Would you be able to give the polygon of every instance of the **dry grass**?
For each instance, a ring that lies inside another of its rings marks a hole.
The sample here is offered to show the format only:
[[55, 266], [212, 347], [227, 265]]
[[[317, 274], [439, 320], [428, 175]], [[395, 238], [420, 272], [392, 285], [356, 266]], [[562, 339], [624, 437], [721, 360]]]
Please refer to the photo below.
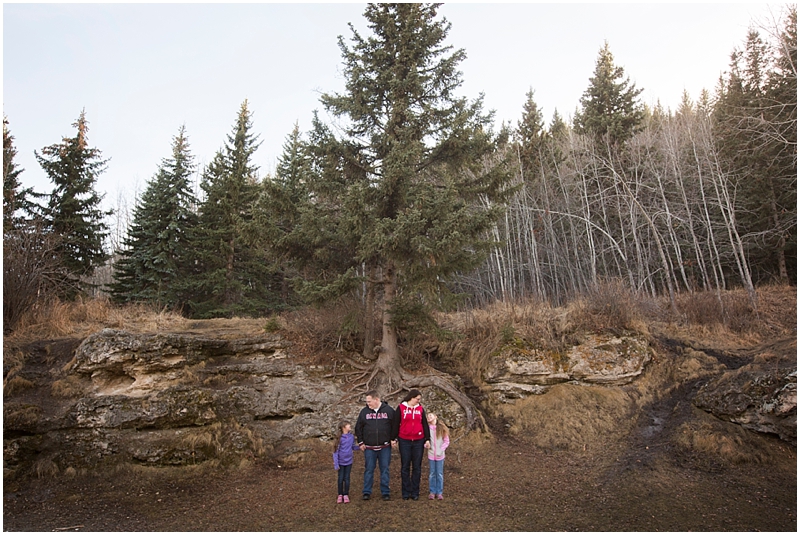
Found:
[[677, 430], [673, 439], [676, 444], [686, 452], [694, 454], [701, 454], [727, 464], [765, 463], [771, 460], [770, 454], [764, 448], [764, 442], [752, 433], [747, 431], [740, 426], [721, 421], [697, 409], [695, 413], [697, 419], [683, 423]]
[[6, 338], [10, 341], [19, 344], [32, 341], [65, 337], [82, 337], [105, 328], [124, 329], [133, 332], [142, 332], [186, 329], [189, 321], [176, 313], [165, 310], [159, 310], [143, 304], [136, 304], [120, 306], [112, 304], [107, 298], [81, 299], [72, 302], [66, 302], [55, 300], [46, 305], [30, 310], [22, 317], [13, 333]]
[[59, 398], [72, 399], [80, 397], [84, 394], [84, 388], [80, 381], [81, 380], [74, 376], [68, 376], [64, 378], [54, 381], [51, 387], [51, 395]]
[[19, 429], [33, 428], [39, 421], [42, 411], [40, 406], [23, 403], [4, 403], [3, 413], [4, 427]]
[[607, 284], [590, 294], [561, 307], [554, 307], [547, 303], [532, 301], [513, 303], [496, 303], [480, 309], [459, 313], [441, 315], [439, 321], [446, 328], [458, 334], [453, 341], [441, 345], [439, 349], [440, 358], [462, 375], [469, 378], [476, 384], [482, 384], [481, 376], [494, 355], [505, 346], [512, 344], [556, 352], [560, 352], [573, 345], [579, 344], [584, 333], [600, 331], [631, 331], [649, 335], [649, 329], [643, 314], [641, 301], [628, 293], [620, 285]]
[[630, 396], [619, 388], [580, 386], [561, 384], [551, 388], [546, 395], [531, 396], [512, 404], [501, 404], [495, 410], [511, 424], [509, 431], [512, 435], [524, 433], [538, 447], [552, 449], [584, 449], [606, 441], [607, 437], [612, 435], [623, 436], [632, 428], [635, 419], [631, 418], [635, 405]]
[[763, 286], [757, 290], [757, 308], [754, 308], [746, 291], [742, 289], [729, 290], [718, 294], [714, 292], [699, 292], [692, 294], [681, 294], [677, 299], [677, 306], [684, 319], [686, 324], [697, 327], [704, 327], [715, 333], [730, 333], [735, 335], [759, 339], [770, 336], [783, 335], [796, 328], [796, 305], [797, 301], [796, 286], [773, 286]]
[[18, 376], [14, 376], [4, 380], [3, 393], [4, 397], [11, 397], [34, 387], [34, 383], [28, 380]]
[[33, 467], [33, 471], [36, 475], [37, 478], [53, 478], [59, 474], [59, 469], [55, 462], [54, 463], [51, 459], [44, 458], [37, 460]]

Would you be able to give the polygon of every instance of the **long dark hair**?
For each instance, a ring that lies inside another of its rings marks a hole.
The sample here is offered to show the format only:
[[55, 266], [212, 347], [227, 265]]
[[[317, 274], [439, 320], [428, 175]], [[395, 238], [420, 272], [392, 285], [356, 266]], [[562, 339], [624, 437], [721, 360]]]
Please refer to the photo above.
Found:
[[405, 397], [404, 396], [403, 402], [407, 402], [411, 400], [413, 398], [419, 396], [421, 396], [421, 392], [419, 390], [415, 389], [411, 389]]
[[350, 422], [345, 420], [341, 420], [338, 425], [337, 432], [334, 442], [333, 452], [336, 453], [339, 447], [341, 438], [343, 434], [343, 429], [346, 425], [350, 425]]

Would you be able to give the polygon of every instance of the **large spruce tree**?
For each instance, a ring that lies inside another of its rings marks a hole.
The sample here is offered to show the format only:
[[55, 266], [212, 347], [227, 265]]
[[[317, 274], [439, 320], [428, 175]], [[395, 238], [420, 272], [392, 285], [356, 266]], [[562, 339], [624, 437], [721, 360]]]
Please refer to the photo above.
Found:
[[109, 289], [116, 300], [126, 302], [138, 301], [154, 303], [161, 307], [181, 308], [185, 298], [179, 291], [188, 272], [189, 245], [191, 234], [197, 226], [196, 205], [191, 179], [195, 166], [183, 125], [173, 139], [171, 157], [165, 158], [134, 209], [133, 220], [128, 230], [119, 259], [114, 266], [114, 282]]
[[258, 167], [252, 162], [252, 157], [259, 144], [256, 136], [252, 131], [252, 115], [245, 100], [240, 108], [235, 125], [224, 146], [215, 156], [203, 173], [200, 184], [205, 196], [200, 205], [198, 228], [192, 241], [193, 271], [187, 279], [186, 289], [191, 295], [188, 312], [197, 317], [230, 317], [236, 315], [265, 314], [279, 307], [279, 288], [275, 288], [274, 266], [263, 249], [253, 246], [247, 235], [248, 228], [252, 227], [253, 207], [259, 194]]
[[600, 140], [606, 139], [613, 145], [622, 144], [631, 137], [644, 118], [644, 109], [637, 99], [642, 90], [635, 87], [625, 75], [623, 68], [615, 64], [607, 41], [598, 54], [595, 70], [589, 84], [580, 101], [581, 106], [574, 119], [574, 128], [578, 133], [591, 135]]
[[108, 233], [104, 218], [113, 212], [100, 210], [101, 197], [95, 190], [97, 178], [105, 170], [107, 161], [102, 159], [101, 150], [87, 146], [88, 123], [84, 110], [73, 125], [77, 130], [75, 137], [63, 138], [61, 143], [44, 147], [40, 153], [35, 151], [36, 158], [55, 186], [43, 213], [48, 229], [59, 237], [59, 253], [65, 268], [75, 277], [88, 276], [109, 257], [103, 246]]
[[351, 27], [352, 44], [339, 39], [344, 63], [345, 93], [322, 95], [323, 106], [342, 121], [343, 137], [317, 136], [325, 140], [317, 149], [319, 172], [314, 174], [311, 199], [324, 199], [327, 218], [347, 250], [352, 249], [350, 263], [377, 267], [376, 282], [382, 291], [382, 334], [378, 358], [366, 384], [381, 387], [387, 392], [401, 386], [422, 385], [424, 381], [403, 371], [398, 344], [398, 329], [424, 318], [424, 311], [444, 298], [444, 284], [453, 273], [475, 267], [490, 245], [483, 238], [496, 219], [509, 174], [505, 166], [490, 162], [495, 146], [490, 129], [491, 116], [482, 112], [482, 98], [470, 102], [456, 94], [462, 82], [458, 66], [466, 54], [444, 44], [451, 24], [437, 15], [438, 4], [369, 4], [364, 13], [372, 35], [363, 37]]

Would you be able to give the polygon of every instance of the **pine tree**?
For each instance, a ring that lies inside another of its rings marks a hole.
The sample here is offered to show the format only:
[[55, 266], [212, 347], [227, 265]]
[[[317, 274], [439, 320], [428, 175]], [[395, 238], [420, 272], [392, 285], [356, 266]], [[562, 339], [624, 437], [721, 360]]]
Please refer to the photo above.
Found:
[[253, 164], [252, 157], [259, 144], [252, 130], [252, 116], [246, 99], [240, 109], [236, 123], [224, 146], [203, 173], [200, 185], [206, 197], [200, 204], [198, 229], [193, 241], [193, 274], [188, 278], [186, 288], [192, 295], [189, 305], [191, 314], [200, 317], [214, 317], [265, 313], [279, 308], [279, 288], [275, 288], [276, 280], [273, 263], [264, 250], [254, 246], [247, 236], [253, 217], [253, 206], [257, 199], [259, 191], [257, 172], [259, 168]]
[[197, 225], [196, 200], [192, 191], [191, 179], [195, 166], [183, 125], [173, 140], [171, 157], [163, 159], [159, 169], [148, 185], [134, 211], [133, 220], [123, 243], [125, 248], [120, 253], [121, 257], [114, 267], [114, 282], [109, 289], [116, 300], [152, 302], [161, 307], [181, 308], [185, 298], [179, 292], [188, 270], [187, 264], [191, 234]]
[[625, 75], [623, 68], [616, 65], [607, 41], [599, 53], [593, 77], [591, 77], [589, 86], [581, 98], [581, 107], [574, 119], [574, 127], [577, 133], [591, 135], [601, 141], [607, 137], [611, 144], [619, 145], [630, 139], [644, 118], [644, 109], [637, 99], [642, 90], [635, 87]]
[[324, 164], [311, 185], [313, 194], [337, 191], [328, 213], [344, 245], [355, 245], [353, 262], [379, 267], [382, 296], [382, 336], [379, 357], [366, 384], [377, 384], [388, 390], [400, 385], [423, 384], [403, 370], [398, 343], [399, 329], [427, 322], [426, 310], [446, 296], [443, 283], [455, 272], [476, 267], [491, 244], [482, 238], [497, 218], [501, 206], [494, 202], [501, 199], [509, 174], [506, 167], [490, 162], [496, 147], [489, 128], [491, 116], [482, 113], [482, 97], [472, 102], [454, 95], [462, 80], [457, 67], [466, 54], [444, 44], [451, 25], [444, 19], [437, 19], [437, 4], [369, 4], [364, 14], [372, 34], [364, 38], [352, 28], [352, 46], [339, 39], [344, 62], [345, 94], [323, 94], [322, 103], [332, 115], [347, 120], [344, 138], [320, 148], [327, 166], [337, 172], [326, 172]]
[[75, 277], [89, 275], [109, 257], [102, 246], [108, 234], [108, 228], [103, 219], [113, 212], [100, 210], [101, 197], [95, 190], [96, 179], [105, 169], [107, 160], [103, 160], [98, 149], [88, 147], [87, 134], [89, 125], [83, 110], [78, 119], [72, 126], [77, 129], [76, 137], [64, 138], [61, 143], [44, 147], [39, 155], [35, 150], [35, 157], [55, 185], [47, 206], [43, 208], [44, 218], [49, 230], [60, 237], [60, 255], [65, 268]]

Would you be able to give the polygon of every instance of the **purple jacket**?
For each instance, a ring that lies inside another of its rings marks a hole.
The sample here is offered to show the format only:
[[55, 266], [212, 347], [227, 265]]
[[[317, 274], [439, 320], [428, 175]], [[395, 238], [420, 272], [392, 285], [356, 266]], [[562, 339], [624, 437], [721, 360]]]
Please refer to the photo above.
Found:
[[347, 466], [353, 464], [353, 452], [360, 449], [352, 433], [348, 433], [341, 436], [337, 450], [333, 454], [334, 469], [339, 470], [340, 466]]

